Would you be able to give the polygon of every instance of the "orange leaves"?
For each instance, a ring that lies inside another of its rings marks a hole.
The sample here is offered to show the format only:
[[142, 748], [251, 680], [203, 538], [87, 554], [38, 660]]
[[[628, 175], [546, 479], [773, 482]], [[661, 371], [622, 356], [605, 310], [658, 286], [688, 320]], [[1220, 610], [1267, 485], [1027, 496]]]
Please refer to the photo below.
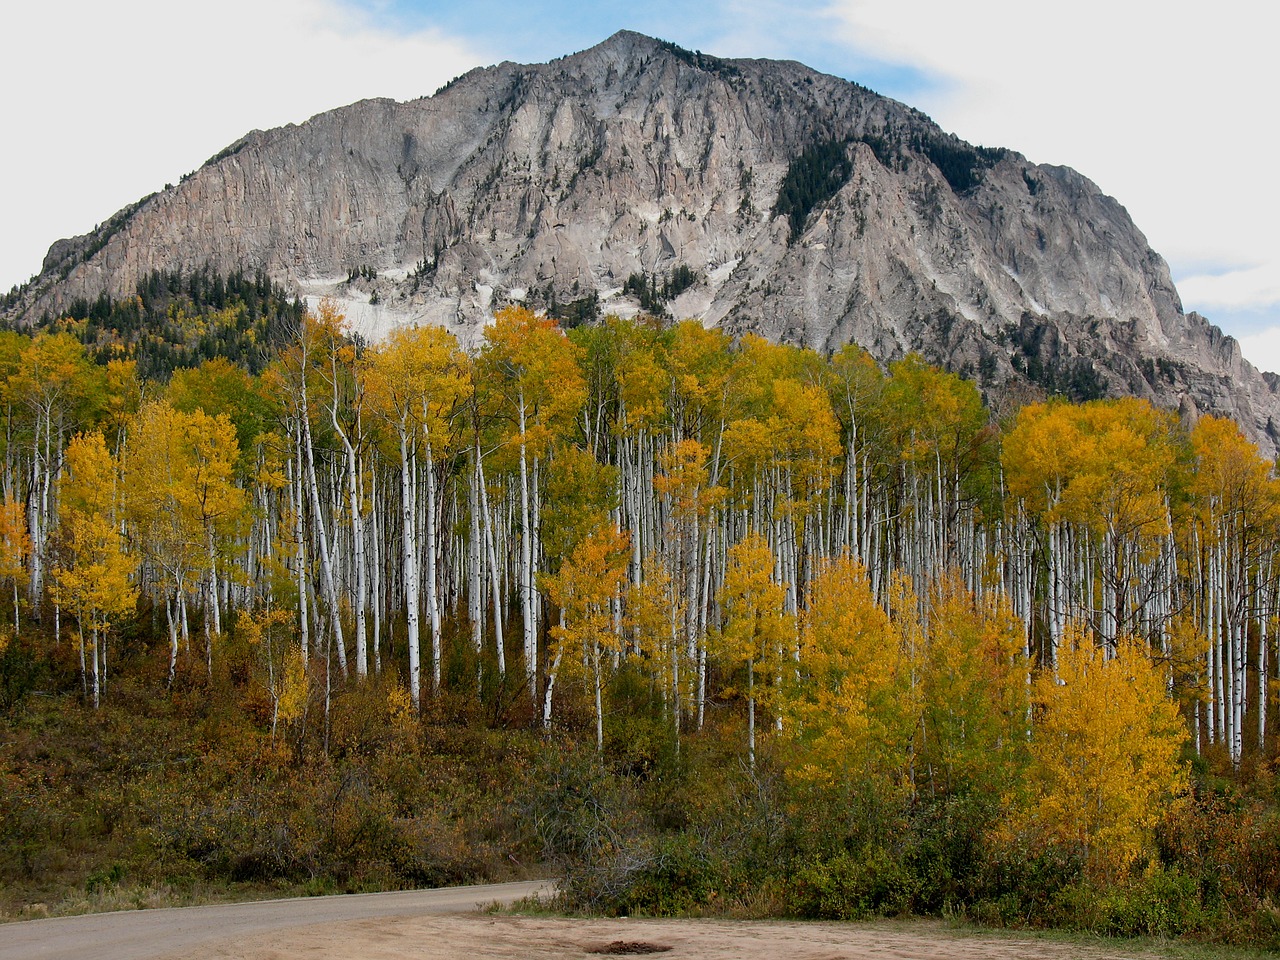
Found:
[[28, 531], [24, 507], [22, 503], [6, 498], [0, 506], [0, 579], [15, 579], [20, 582], [26, 580], [25, 561], [31, 550], [31, 543]]
[[655, 491], [661, 495], [670, 497], [677, 515], [683, 519], [696, 515], [705, 516], [708, 509], [718, 501], [724, 492], [718, 488], [709, 488], [710, 471], [709, 466], [709, 452], [700, 441], [690, 439], [669, 444], [659, 453], [658, 464], [661, 472], [655, 475], [653, 483]]

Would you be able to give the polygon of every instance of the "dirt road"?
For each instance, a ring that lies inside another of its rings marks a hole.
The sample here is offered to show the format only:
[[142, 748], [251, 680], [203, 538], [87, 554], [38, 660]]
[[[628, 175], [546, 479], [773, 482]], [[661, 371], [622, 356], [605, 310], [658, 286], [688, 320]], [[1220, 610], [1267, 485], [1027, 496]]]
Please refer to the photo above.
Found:
[[600, 956], [650, 956], [682, 960], [1069, 960], [1127, 960], [1152, 956], [1113, 948], [957, 932], [938, 922], [843, 924], [683, 920], [589, 920], [480, 914], [475, 906], [499, 901], [508, 902], [546, 889], [542, 883], [525, 883], [132, 912], [12, 923], [0, 926], [0, 960], [285, 960], [588, 960]]
[[364, 920], [268, 934], [175, 954], [165, 960], [593, 960], [598, 957], [648, 956], [663, 960], [1129, 960], [1142, 954], [1082, 945], [956, 932], [937, 922], [847, 924], [679, 920], [596, 920], [474, 915], [443, 917], [420, 917], [396, 921]]
[[89, 915], [0, 924], [0, 960], [151, 960], [172, 955], [209, 956], [247, 956], [248, 944], [264, 936], [301, 937], [300, 929], [356, 921], [389, 928], [429, 915], [473, 913], [479, 905], [510, 902], [549, 890], [543, 881], [358, 895], [334, 896]]

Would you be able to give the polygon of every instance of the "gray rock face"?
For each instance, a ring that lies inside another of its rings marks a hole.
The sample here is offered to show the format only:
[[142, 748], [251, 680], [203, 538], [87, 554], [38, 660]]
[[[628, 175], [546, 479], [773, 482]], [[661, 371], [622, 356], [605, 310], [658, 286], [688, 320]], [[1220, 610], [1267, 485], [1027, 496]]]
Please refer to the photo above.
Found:
[[[712, 59], [626, 31], [589, 50], [542, 65], [503, 64], [465, 74], [428, 99], [363, 101], [284, 128], [248, 134], [184, 181], [119, 213], [92, 235], [58, 242], [8, 318], [34, 322], [82, 297], [125, 296], [153, 269], [262, 270], [304, 295], [335, 295], [368, 335], [407, 321], [445, 323], [469, 343], [495, 308], [511, 301], [541, 307], [597, 298], [602, 311], [629, 315], [641, 309], [627, 277], [644, 272], [660, 282], [687, 267], [696, 280], [665, 306], [671, 315], [825, 350], [856, 341], [884, 362], [911, 352], [977, 378], [993, 399], [1047, 388], [1079, 396], [1131, 393], [1191, 414], [1210, 411], [1232, 416], [1272, 455], [1280, 438], [1278, 385], [1243, 361], [1236, 342], [1181, 305], [1167, 268], [1118, 203], [1072, 169], [1031, 164], [1015, 152], [971, 148], [907, 106], [792, 62]], [[347, 282], [349, 272], [364, 266], [378, 277]]]

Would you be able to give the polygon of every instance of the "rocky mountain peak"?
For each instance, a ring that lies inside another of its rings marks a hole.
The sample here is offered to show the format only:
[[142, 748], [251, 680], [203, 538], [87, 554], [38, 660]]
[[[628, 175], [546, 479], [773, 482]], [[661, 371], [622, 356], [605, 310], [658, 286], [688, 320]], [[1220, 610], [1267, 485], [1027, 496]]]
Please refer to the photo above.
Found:
[[468, 343], [501, 304], [520, 302], [575, 324], [608, 313], [657, 313], [829, 350], [853, 341], [887, 362], [910, 352], [978, 379], [991, 398], [1058, 391], [1077, 398], [1129, 392], [1178, 410], [1229, 414], [1272, 451], [1280, 434], [1277, 388], [1242, 359], [1235, 343], [1196, 314], [1185, 314], [1166, 266], [1118, 203], [1070, 168], [1032, 164], [1016, 152], [964, 144], [913, 108], [796, 63], [718, 58], [622, 30], [596, 46], [542, 65], [501, 64], [468, 72], [429, 97], [404, 103], [373, 99], [330, 111], [299, 125], [247, 134], [181, 182], [122, 211], [91, 234], [53, 244], [40, 275], [3, 310], [8, 319], [34, 324], [102, 294], [122, 298], [154, 270], [263, 271], [303, 296], [336, 296], [362, 331], [375, 338], [397, 323], [446, 324]]

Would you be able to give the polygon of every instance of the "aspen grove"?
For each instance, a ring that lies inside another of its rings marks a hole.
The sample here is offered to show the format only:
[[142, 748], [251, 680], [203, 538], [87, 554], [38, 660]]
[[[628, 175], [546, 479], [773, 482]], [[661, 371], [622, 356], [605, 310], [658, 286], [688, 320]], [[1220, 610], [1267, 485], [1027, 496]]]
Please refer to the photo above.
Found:
[[[441, 327], [405, 327], [367, 345], [328, 302], [308, 314], [258, 373], [214, 357], [160, 382], [141, 379], [126, 353], [101, 365], [69, 333], [0, 334], [0, 396], [4, 417], [0, 566], [6, 613], [0, 649], [51, 645], [73, 651], [85, 712], [112, 703], [119, 650], [154, 635], [160, 691], [215, 688], [238, 639], [236, 674], [265, 704], [258, 725], [271, 742], [288, 742], [305, 721], [329, 737], [341, 693], [380, 683], [398, 724], [433, 723], [446, 699], [482, 724], [523, 727], [547, 738], [579, 735], [598, 756], [633, 733], [631, 712], [643, 711], [675, 756], [694, 755], [714, 728], [747, 779], [777, 769], [796, 797], [821, 798], [892, 831], [892, 813], [931, 798], [982, 797], [993, 806], [983, 841], [1033, 851], [1069, 849], [1093, 883], [1148, 875], [1163, 855], [1159, 831], [1193, 802], [1192, 769], [1243, 779], [1270, 766], [1280, 722], [1274, 703], [1280, 656], [1280, 478], [1233, 422], [1206, 415], [1191, 425], [1138, 399], [1030, 402], [998, 419], [972, 383], [909, 356], [882, 369], [857, 346], [829, 356], [686, 323], [612, 319], [567, 331], [519, 306], [500, 309], [472, 352]], [[620, 865], [616, 841], [577, 852], [599, 870], [570, 876], [566, 888], [587, 906], [627, 908], [620, 883], [673, 853]], [[823, 884], [856, 884], [878, 862], [865, 845], [856, 863], [834, 853], [793, 872], [787, 910], [821, 916]]]

